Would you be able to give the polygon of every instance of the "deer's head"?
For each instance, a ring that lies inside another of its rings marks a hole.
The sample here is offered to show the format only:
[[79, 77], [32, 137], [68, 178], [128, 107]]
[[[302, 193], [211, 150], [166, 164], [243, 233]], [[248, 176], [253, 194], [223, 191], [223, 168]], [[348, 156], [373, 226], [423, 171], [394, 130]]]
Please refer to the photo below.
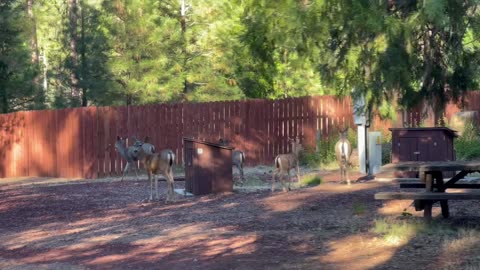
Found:
[[348, 127], [345, 127], [345, 128], [339, 131], [340, 140], [347, 140], [348, 138]]
[[115, 150], [119, 152], [125, 151], [123, 150], [126, 149], [126, 144], [125, 139], [121, 138], [123, 137], [117, 136], [117, 137], [114, 147], [115, 145]]
[[219, 137], [218, 143], [221, 145], [226, 146], [230, 144], [230, 141], [228, 139], [220, 138]]
[[134, 141], [134, 146], [140, 148], [141, 148], [142, 152], [147, 155], [153, 155], [155, 152], [155, 147], [154, 145], [150, 143], [150, 137], [148, 136], [145, 137], [144, 141], [139, 140], [135, 137], [137, 136], [132, 136], [132, 140]]
[[115, 150], [121, 154], [122, 156], [128, 160], [137, 160], [140, 150], [141, 149], [137, 146], [133, 145], [129, 147], [126, 146], [126, 139], [123, 138], [119, 136], [118, 135], [115, 144]]
[[302, 144], [300, 143], [300, 139], [298, 136], [294, 139], [290, 139], [289, 137], [288, 141], [291, 143], [292, 147], [292, 152], [298, 155], [299, 152], [304, 150], [304, 148]]

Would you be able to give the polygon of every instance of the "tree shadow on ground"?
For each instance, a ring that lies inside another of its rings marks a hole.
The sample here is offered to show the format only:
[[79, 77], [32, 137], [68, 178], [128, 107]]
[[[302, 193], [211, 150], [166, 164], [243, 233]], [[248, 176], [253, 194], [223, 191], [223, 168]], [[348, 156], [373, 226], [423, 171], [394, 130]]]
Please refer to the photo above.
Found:
[[[476, 234], [468, 232], [467, 228], [479, 220], [474, 211], [464, 207], [452, 208], [451, 225], [466, 232], [462, 235], [449, 232], [454, 244], [446, 245], [443, 237], [439, 240], [427, 233], [415, 235], [402, 244], [395, 243], [390, 245], [378, 234], [371, 232], [376, 220], [390, 215], [397, 219], [398, 213], [381, 211], [387, 206], [373, 199], [374, 192], [395, 189], [393, 185], [374, 183], [355, 184], [351, 187], [330, 183], [316, 187], [301, 189], [286, 193], [255, 192], [212, 195], [197, 197], [180, 197], [175, 204], [165, 204], [162, 197], [160, 202], [146, 202], [148, 186], [147, 181], [131, 181], [127, 182], [96, 182], [74, 185], [40, 186], [25, 186], [13, 189], [0, 189], [0, 256], [3, 269], [12, 269], [30, 266], [54, 268], [59, 264], [68, 268], [109, 269], [323, 269], [385, 269], [411, 267], [415, 269], [425, 269], [429, 267], [461, 266], [470, 263], [458, 254], [467, 253], [480, 245]], [[444, 261], [457, 254], [457, 262]], [[451, 256], [447, 253], [454, 248], [458, 249]], [[417, 214], [410, 219], [422, 219]], [[161, 187], [164, 192], [166, 185], [162, 182]], [[180, 189], [183, 183], [176, 183]]]

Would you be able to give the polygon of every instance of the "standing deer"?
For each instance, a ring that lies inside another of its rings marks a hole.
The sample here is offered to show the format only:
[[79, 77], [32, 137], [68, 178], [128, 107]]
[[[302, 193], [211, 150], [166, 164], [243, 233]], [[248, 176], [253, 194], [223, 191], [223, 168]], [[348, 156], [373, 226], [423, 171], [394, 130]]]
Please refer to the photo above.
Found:
[[280, 179], [283, 191], [286, 191], [284, 179], [285, 172], [288, 176], [288, 190], [291, 190], [290, 185], [291, 180], [290, 171], [291, 169], [296, 168], [296, 175], [298, 180], [300, 180], [299, 162], [298, 158], [299, 152], [303, 150], [303, 146], [301, 145], [298, 136], [295, 140], [291, 139], [288, 140], [292, 145], [292, 149], [291, 153], [287, 154], [280, 154], [276, 156], [275, 161], [275, 169], [273, 173], [272, 180], [272, 186], [271, 191], [274, 192], [275, 188], [275, 176], [281, 173]]
[[134, 137], [135, 142], [134, 145], [139, 148], [139, 158], [143, 164], [147, 172], [150, 185], [150, 200], [153, 200], [153, 183], [155, 183], [155, 197], [158, 201], [159, 197], [158, 188], [158, 179], [154, 176], [160, 173], [166, 178], [168, 188], [166, 202], [167, 203], [170, 201], [174, 201], [174, 188], [173, 165], [175, 161], [175, 155], [172, 150], [168, 149], [162, 150], [158, 153], [156, 153], [155, 148], [150, 142], [148, 135], [143, 142], [139, 140]]
[[[240, 179], [239, 184], [242, 185], [245, 183], [244, 173], [243, 169], [243, 165], [245, 161], [245, 155], [243, 151], [239, 150], [236, 150], [232, 151], [232, 160], [233, 166], [235, 166], [238, 170], [240, 174]], [[225, 146], [231, 144], [228, 140], [220, 138], [218, 143]]]
[[126, 144], [126, 139], [124, 139], [117, 135], [117, 139], [115, 143], [115, 148], [118, 153], [127, 161], [127, 163], [123, 171], [121, 181], [123, 181], [124, 177], [128, 172], [130, 166], [133, 166], [136, 176], [136, 180], [138, 180], [138, 175], [136, 166], [135, 162], [138, 161], [139, 153], [139, 148], [134, 145], [132, 146], [127, 147]]
[[348, 127], [346, 127], [346, 128], [340, 131], [340, 138], [338, 142], [336, 143], [335, 148], [336, 158], [340, 168], [341, 180], [343, 182], [345, 181], [345, 177], [348, 185], [351, 185], [350, 180], [348, 174], [348, 169], [350, 161], [349, 161], [352, 151], [351, 145], [347, 138], [348, 132]]

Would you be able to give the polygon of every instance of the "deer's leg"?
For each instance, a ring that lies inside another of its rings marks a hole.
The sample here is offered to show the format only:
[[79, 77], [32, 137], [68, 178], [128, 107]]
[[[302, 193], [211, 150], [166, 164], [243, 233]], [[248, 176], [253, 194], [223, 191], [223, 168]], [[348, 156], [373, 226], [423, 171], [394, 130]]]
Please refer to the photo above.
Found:
[[173, 173], [172, 169], [169, 169], [165, 175], [164, 175], [166, 179], [167, 183], [167, 194], [166, 203], [171, 202], [169, 201], [174, 201], [174, 182]]
[[275, 169], [272, 174], [272, 178], [271, 183], [272, 184], [271, 188], [271, 192], [274, 192], [274, 188], [275, 178]]
[[271, 192], [274, 192], [275, 188], [275, 175], [278, 174], [278, 170], [276, 170], [278, 169], [274, 170], [272, 177], [272, 183]]
[[154, 200], [153, 199], [153, 185], [152, 172], [148, 171], [148, 177], [150, 184], [150, 201]]
[[[233, 175], [233, 171], [232, 170], [232, 175], [234, 184], [238, 185], [240, 181]], [[236, 167], [238, 171], [240, 170], [238, 165], [236, 164], [234, 164], [232, 165]]]
[[239, 168], [241, 180], [241, 181], [242, 186], [245, 182], [243, 167], [243, 164], [240, 164]]
[[169, 185], [169, 192], [171, 195], [170, 194], [171, 198], [170, 199], [173, 203], [175, 194], [174, 191], [174, 182], [173, 175], [170, 175], [170, 178], [168, 183]]
[[[286, 187], [285, 178], [285, 172], [283, 175], [284, 177], [280, 178], [282, 179], [281, 182], [283, 192], [286, 192], [287, 191]], [[288, 169], [287, 173], [288, 179], [290, 182], [290, 171]]]
[[299, 166], [297, 163], [296, 169], [296, 173], [297, 181], [300, 182], [300, 173]]
[[291, 182], [292, 182], [291, 178], [290, 171], [288, 171], [288, 191], [292, 190], [291, 189]]
[[174, 184], [174, 181], [173, 168], [170, 168], [170, 173], [169, 171], [170, 177], [171, 192], [172, 194], [172, 200], [175, 200]]
[[156, 200], [159, 200], [158, 185], [158, 177], [155, 177], [155, 175], [153, 175], [155, 184], [155, 196]]
[[138, 169], [136, 164], [135, 163], [134, 168], [133, 166], [135, 173], [137, 182], [139, 180], [138, 173]]
[[167, 183], [167, 199], [165, 199], [165, 202], [169, 203], [171, 194], [170, 189], [170, 175], [167, 169], [167, 172], [162, 175], [165, 176], [165, 180]]
[[121, 180], [122, 182], [125, 176], [128, 172], [130, 164], [130, 162], [127, 162], [127, 163], [123, 171]]
[[345, 169], [344, 167], [345, 173], [345, 175], [347, 180], [347, 184], [350, 185], [351, 185], [351, 183], [348, 172], [348, 162], [345, 163]]

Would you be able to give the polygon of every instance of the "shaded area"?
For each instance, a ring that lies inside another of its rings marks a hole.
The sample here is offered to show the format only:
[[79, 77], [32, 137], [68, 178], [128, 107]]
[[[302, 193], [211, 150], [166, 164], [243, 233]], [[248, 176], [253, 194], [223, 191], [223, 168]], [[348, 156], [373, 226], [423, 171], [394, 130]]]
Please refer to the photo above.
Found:
[[[49, 269], [248, 269], [421, 269], [455, 267], [462, 269], [476, 258], [480, 245], [478, 235], [465, 235], [446, 246], [444, 240], [452, 235], [437, 237], [427, 234], [417, 235], [404, 243], [388, 243], [372, 230], [376, 219], [387, 217], [398, 218], [409, 202], [380, 202], [372, 199], [375, 192], [399, 189], [395, 186], [372, 182], [354, 184], [351, 188], [335, 183], [327, 183], [317, 187], [301, 189], [286, 193], [255, 192], [191, 197], [178, 197], [176, 204], [166, 205], [162, 197], [159, 202], [146, 202], [148, 187], [147, 181], [117, 181], [57, 185], [53, 186], [44, 185], [9, 187], [0, 187], [0, 265], [2, 269], [23, 269], [43, 267]], [[464, 205], [454, 202], [452, 206], [452, 219], [447, 221], [462, 230], [478, 225], [478, 203]], [[421, 213], [413, 212], [412, 220], [421, 219]], [[166, 185], [161, 181], [161, 192], [165, 193]], [[176, 183], [177, 188], [182, 188], [183, 183]], [[434, 209], [434, 214], [438, 215], [439, 209]]]

